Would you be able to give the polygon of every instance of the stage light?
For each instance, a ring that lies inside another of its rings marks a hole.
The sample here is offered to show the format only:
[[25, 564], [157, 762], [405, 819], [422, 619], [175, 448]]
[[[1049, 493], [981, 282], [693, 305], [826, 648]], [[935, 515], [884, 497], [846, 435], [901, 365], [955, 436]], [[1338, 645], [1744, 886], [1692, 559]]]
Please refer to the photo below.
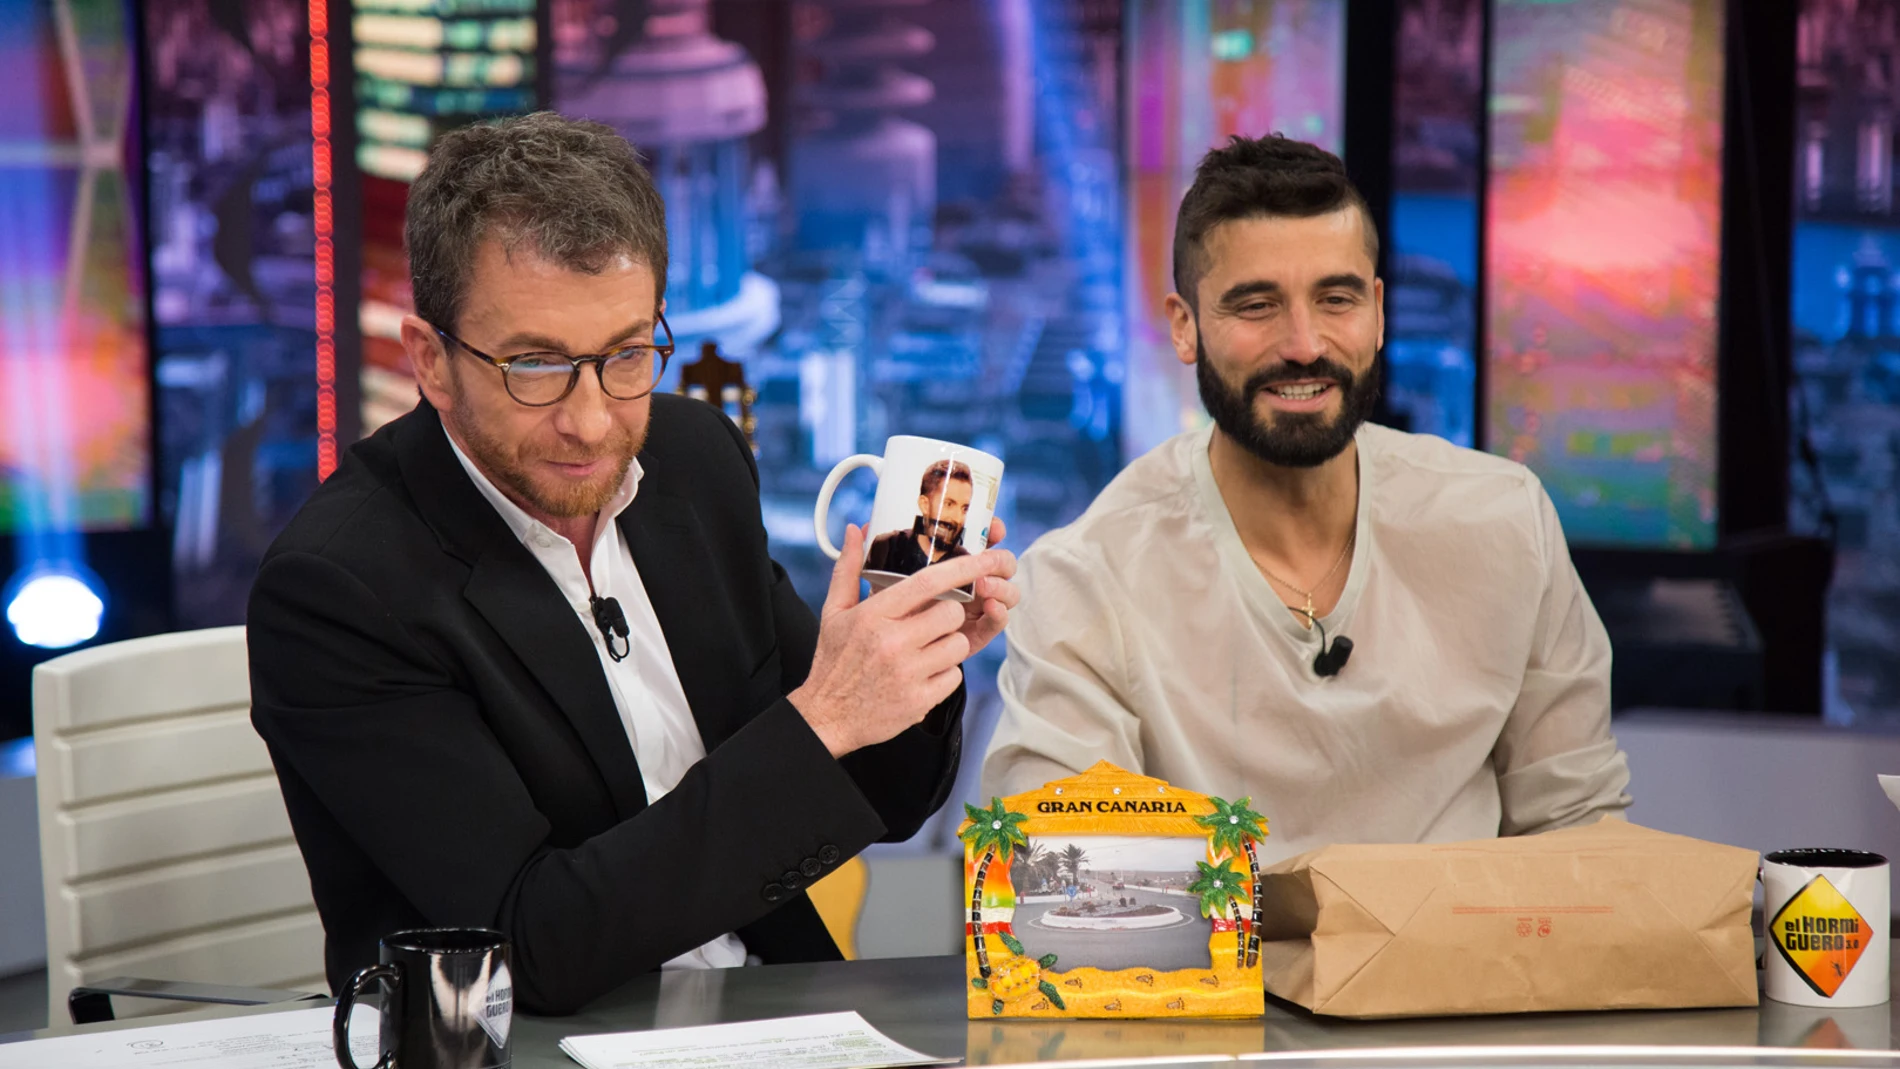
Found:
[[0, 742], [0, 778], [22, 778], [31, 777], [36, 774], [36, 751], [33, 737], [29, 736], [6, 742]]
[[6, 617], [19, 641], [26, 644], [51, 649], [70, 647], [89, 640], [98, 634], [105, 604], [96, 577], [80, 574], [81, 570], [70, 566], [39, 567], [18, 577], [9, 587]]

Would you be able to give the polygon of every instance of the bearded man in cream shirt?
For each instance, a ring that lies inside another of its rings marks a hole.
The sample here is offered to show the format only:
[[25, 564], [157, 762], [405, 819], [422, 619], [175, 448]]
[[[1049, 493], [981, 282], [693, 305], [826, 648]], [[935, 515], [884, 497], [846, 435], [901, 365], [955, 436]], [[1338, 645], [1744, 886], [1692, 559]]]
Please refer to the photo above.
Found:
[[1177, 358], [1194, 368], [1213, 427], [1180, 434], [1129, 465], [1075, 523], [1047, 535], [1023, 556], [1000, 686], [1005, 708], [983, 764], [982, 797], [1026, 791], [1104, 760], [1205, 793], [1250, 797], [1272, 825], [1263, 853], [1276, 859], [1333, 842], [1435, 842], [1532, 833], [1618, 816], [1629, 803], [1627, 762], [1610, 734], [1608, 638], [1573, 568], [1555, 510], [1537, 478], [1519, 463], [1365, 422], [1376, 396], [1384, 323], [1375, 231], [1364, 202], [1334, 155], [1275, 136], [1234, 141], [1206, 155], [1180, 209], [1174, 248], [1175, 292], [1166, 298]]

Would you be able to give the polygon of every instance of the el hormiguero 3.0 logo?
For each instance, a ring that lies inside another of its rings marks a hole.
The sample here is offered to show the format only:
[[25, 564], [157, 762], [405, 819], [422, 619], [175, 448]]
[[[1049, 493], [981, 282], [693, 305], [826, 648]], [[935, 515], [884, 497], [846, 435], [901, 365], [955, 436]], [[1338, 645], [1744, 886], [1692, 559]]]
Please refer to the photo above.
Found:
[[1769, 924], [1771, 940], [1780, 954], [1815, 993], [1831, 999], [1851, 973], [1875, 933], [1870, 925], [1825, 876], [1816, 876], [1788, 901]]

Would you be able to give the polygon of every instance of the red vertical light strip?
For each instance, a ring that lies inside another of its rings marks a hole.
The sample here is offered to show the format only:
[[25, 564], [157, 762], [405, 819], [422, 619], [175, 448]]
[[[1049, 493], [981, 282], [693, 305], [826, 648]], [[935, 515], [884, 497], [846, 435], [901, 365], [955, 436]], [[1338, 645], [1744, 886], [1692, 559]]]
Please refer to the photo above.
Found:
[[334, 251], [334, 218], [332, 192], [331, 117], [327, 0], [309, 0], [310, 68], [313, 150], [316, 307], [316, 354], [318, 476], [325, 480], [337, 466], [337, 429], [335, 335], [336, 325]]

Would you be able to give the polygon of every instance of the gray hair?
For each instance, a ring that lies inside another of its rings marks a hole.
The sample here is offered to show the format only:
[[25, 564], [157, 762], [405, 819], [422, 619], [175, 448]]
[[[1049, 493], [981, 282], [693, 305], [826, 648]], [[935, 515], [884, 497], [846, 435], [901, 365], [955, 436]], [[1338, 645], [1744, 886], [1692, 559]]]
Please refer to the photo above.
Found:
[[621, 255], [646, 264], [655, 275], [656, 299], [664, 294], [668, 260], [664, 203], [632, 145], [607, 125], [543, 112], [468, 125], [445, 133], [432, 147], [426, 167], [409, 190], [404, 232], [417, 315], [435, 325], [454, 331], [467, 294], [477, 248], [490, 237], [498, 237], [509, 255], [522, 246], [570, 270], [596, 275]]

